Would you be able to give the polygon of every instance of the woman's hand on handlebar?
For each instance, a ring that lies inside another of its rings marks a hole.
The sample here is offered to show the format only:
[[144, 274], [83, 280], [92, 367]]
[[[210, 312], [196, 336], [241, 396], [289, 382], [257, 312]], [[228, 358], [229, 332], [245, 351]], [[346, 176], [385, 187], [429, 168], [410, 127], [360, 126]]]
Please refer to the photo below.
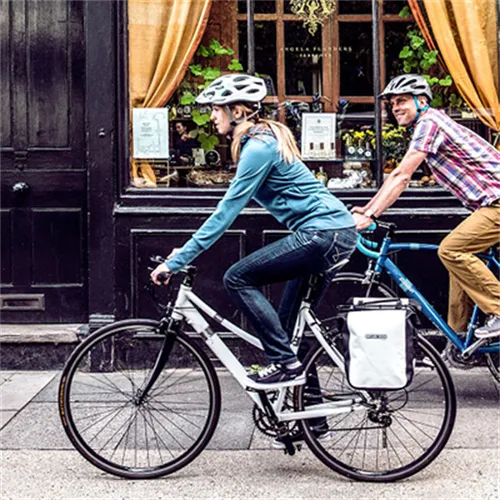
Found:
[[159, 265], [152, 271], [150, 276], [152, 281], [157, 285], [167, 284], [169, 281], [172, 273], [165, 262]]

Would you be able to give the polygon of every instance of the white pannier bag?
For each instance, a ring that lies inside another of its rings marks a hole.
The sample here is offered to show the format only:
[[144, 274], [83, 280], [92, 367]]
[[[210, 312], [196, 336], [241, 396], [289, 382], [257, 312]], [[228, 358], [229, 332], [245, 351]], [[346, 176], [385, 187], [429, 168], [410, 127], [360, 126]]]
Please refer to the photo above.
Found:
[[346, 375], [351, 386], [358, 389], [398, 390], [407, 386], [411, 381], [413, 374], [413, 327], [409, 317], [412, 313], [408, 299], [354, 298], [347, 314], [346, 329], [344, 338]]

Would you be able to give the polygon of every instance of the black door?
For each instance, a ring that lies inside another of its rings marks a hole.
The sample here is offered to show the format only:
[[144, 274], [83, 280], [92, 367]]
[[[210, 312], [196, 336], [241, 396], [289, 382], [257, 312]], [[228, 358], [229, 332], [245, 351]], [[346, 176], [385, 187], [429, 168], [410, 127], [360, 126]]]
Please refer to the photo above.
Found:
[[1, 125], [1, 287], [0, 306], [2, 321], [21, 323], [74, 322], [87, 320], [86, 266], [86, 178], [84, 144], [84, 49], [83, 2], [71, 0], [0, 0], [0, 47], [1, 83], [0, 87]]

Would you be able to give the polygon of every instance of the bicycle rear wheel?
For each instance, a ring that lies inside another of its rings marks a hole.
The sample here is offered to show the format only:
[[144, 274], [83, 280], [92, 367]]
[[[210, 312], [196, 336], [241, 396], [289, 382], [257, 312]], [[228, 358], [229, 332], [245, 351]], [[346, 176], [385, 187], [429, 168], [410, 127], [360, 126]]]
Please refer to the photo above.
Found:
[[[435, 459], [446, 444], [453, 428], [456, 411], [456, 397], [451, 376], [436, 350], [425, 340], [419, 337], [415, 341], [415, 368], [412, 383], [401, 391], [370, 391], [372, 402], [367, 401], [360, 391], [349, 386], [342, 367], [337, 366], [321, 346], [310, 351], [304, 363], [309, 383], [296, 389], [296, 403], [301, 410], [312, 400], [325, 403], [363, 397], [365, 401], [363, 410], [350, 411], [325, 418], [321, 428], [329, 433], [318, 438], [318, 419], [302, 421], [306, 441], [315, 455], [328, 466], [343, 475], [356, 480], [379, 482], [393, 481], [409, 477], [424, 468]], [[338, 335], [336, 343], [340, 345], [342, 341]], [[317, 381], [312, 379], [313, 373], [317, 373]], [[319, 386], [319, 393], [315, 388]]]
[[369, 284], [365, 283], [365, 277], [363, 274], [347, 272], [336, 273], [333, 279], [327, 290], [329, 302], [333, 304], [346, 304], [348, 300], [354, 297], [363, 297], [367, 296], [374, 297], [396, 297], [397, 295], [393, 290], [383, 283], [374, 282], [369, 289]]
[[485, 356], [486, 362], [491, 374], [495, 378], [496, 382], [500, 383], [500, 353], [496, 352], [494, 353], [486, 353]]
[[149, 392], [142, 398], [141, 393], [165, 344], [166, 336], [159, 333], [159, 323], [151, 320], [126, 320], [98, 330], [82, 343], [70, 357], [63, 371], [59, 389], [59, 411], [65, 431], [76, 449], [95, 466], [109, 473], [128, 478], [151, 478], [171, 473], [188, 464], [204, 449], [214, 432], [220, 413], [220, 386], [212, 364], [204, 352], [186, 334], [178, 333], [165, 366]]

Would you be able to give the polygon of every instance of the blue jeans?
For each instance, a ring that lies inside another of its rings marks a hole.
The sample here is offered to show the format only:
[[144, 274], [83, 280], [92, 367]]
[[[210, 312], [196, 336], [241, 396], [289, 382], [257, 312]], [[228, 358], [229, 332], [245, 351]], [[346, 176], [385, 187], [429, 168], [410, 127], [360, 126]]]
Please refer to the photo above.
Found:
[[[320, 293], [315, 297], [314, 304], [319, 301], [321, 293], [333, 278], [334, 272], [327, 272], [330, 268], [340, 261], [350, 256], [355, 247], [357, 233], [354, 228], [322, 230], [300, 230], [249, 255], [232, 266], [224, 275], [224, 285], [237, 306], [248, 318], [263, 344], [265, 352], [270, 362], [287, 363], [298, 360], [291, 349], [290, 342], [301, 301], [306, 290], [310, 275], [321, 274]], [[262, 286], [283, 281], [287, 282], [278, 313], [261, 291]]]

